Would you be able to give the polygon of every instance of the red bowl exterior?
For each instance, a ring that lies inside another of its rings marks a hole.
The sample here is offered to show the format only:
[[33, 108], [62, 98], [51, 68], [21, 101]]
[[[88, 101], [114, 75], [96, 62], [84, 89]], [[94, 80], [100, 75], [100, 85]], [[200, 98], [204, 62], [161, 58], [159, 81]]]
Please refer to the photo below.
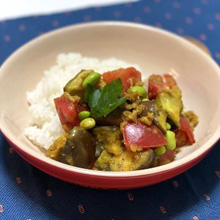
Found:
[[162, 172], [145, 175], [124, 177], [113, 177], [101, 176], [85, 174], [73, 171], [71, 171], [58, 167], [56, 167], [50, 164], [40, 160], [34, 157], [22, 150], [12, 142], [4, 135], [9, 143], [18, 154], [29, 163], [44, 172], [50, 175], [59, 179], [70, 183], [77, 184], [82, 186], [95, 188], [106, 189], [129, 189], [142, 187], [152, 185], [164, 181], [180, 174], [184, 172], [189, 169], [202, 160], [205, 156], [211, 149], [211, 148], [198, 157], [191, 161], [182, 165], [166, 171]]

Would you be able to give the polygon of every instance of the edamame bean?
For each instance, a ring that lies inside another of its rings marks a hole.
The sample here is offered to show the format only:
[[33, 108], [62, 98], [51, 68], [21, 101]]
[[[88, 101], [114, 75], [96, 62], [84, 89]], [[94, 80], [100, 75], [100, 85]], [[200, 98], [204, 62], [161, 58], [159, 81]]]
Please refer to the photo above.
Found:
[[175, 133], [171, 131], [167, 131], [166, 134], [167, 143], [166, 148], [169, 150], [174, 150], [176, 148], [176, 144]]
[[89, 84], [93, 86], [97, 84], [101, 76], [99, 73], [94, 72], [92, 73], [91, 73], [84, 79], [83, 84], [82, 84], [84, 88]]
[[156, 147], [154, 151], [155, 152], [157, 156], [162, 156], [164, 153], [165, 155], [166, 149], [163, 145], [162, 147]]
[[142, 99], [143, 102], [146, 102], [150, 100], [147, 98]]
[[79, 120], [81, 121], [86, 118], [87, 118], [92, 114], [88, 111], [81, 111], [78, 115]]
[[92, 118], [87, 118], [83, 119], [80, 123], [80, 127], [84, 128], [88, 130], [88, 129], [92, 129], [96, 124], [95, 120]]
[[171, 125], [170, 124], [166, 122], [166, 129], [169, 130], [171, 129]]
[[140, 96], [145, 96], [146, 94], [146, 89], [144, 87], [140, 86], [133, 86], [135, 87], [131, 87], [130, 90], [130, 91], [139, 93]]

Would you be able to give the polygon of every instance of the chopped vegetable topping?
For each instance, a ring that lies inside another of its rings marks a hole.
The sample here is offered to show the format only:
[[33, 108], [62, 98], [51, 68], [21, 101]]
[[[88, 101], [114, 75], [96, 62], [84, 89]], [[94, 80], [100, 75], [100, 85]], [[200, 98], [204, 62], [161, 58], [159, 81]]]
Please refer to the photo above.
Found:
[[141, 73], [134, 68], [132, 67], [128, 68], [125, 68], [127, 69], [121, 68], [117, 70], [111, 71], [110, 71], [103, 74], [103, 80], [108, 84], [117, 79], [120, 78], [122, 82], [122, 85], [124, 89], [124, 91], [126, 91], [130, 88], [129, 87], [136, 85], [140, 85], [142, 84], [141, 79]]
[[81, 121], [86, 118], [87, 118], [92, 114], [88, 111], [81, 111], [78, 115], [79, 120]]
[[58, 114], [62, 125], [65, 131], [67, 131], [67, 132], [71, 130], [71, 128], [79, 124], [79, 121], [77, 117], [78, 114], [77, 109], [77, 104], [76, 102], [72, 102], [67, 98], [63, 96], [62, 96], [60, 97], [59, 97], [54, 100], [56, 108]]
[[166, 149], [163, 145], [162, 147], [159, 147], [155, 148], [154, 152], [155, 152], [157, 156], [162, 156], [164, 153], [165, 155]]
[[[97, 89], [92, 92], [88, 92], [88, 104], [91, 109], [91, 112], [92, 116], [97, 117], [105, 117], [111, 112], [126, 101], [125, 97], [119, 97], [121, 93], [123, 90], [120, 79], [117, 79], [104, 87], [102, 91], [101, 91]], [[86, 91], [92, 91], [91, 85], [88, 85], [88, 90]]]
[[167, 144], [167, 141], [164, 135], [157, 127], [153, 125], [149, 126], [141, 125], [143, 124], [127, 123], [129, 124], [125, 125], [123, 131], [124, 143], [128, 151], [129, 150], [134, 151], [156, 147], [162, 146]]
[[74, 78], [68, 82], [64, 88], [64, 94], [54, 100], [59, 117], [65, 133], [55, 140], [48, 150], [47, 156], [64, 163], [75, 166], [106, 171], [130, 171], [157, 166], [172, 162], [179, 151], [181, 146], [192, 145], [195, 141], [193, 130], [198, 123], [198, 117], [191, 111], [183, 113], [182, 94], [176, 82], [172, 76], [166, 73], [164, 76], [156, 75], [149, 76], [148, 87], [148, 94], [144, 87], [144, 83], [141, 80], [141, 73], [131, 66], [130, 68], [120, 69], [100, 74], [92, 70], [83, 70]]
[[95, 121], [93, 118], [87, 118], [83, 119], [80, 123], [80, 127], [84, 128], [88, 130], [89, 129], [93, 129], [91, 128], [95, 127], [96, 122]]
[[175, 79], [170, 75], [169, 74], [165, 74], [164, 77], [164, 81], [161, 75], [152, 75], [149, 77], [148, 84], [148, 93], [149, 99], [155, 99], [159, 93], [166, 91], [167, 89], [171, 89], [176, 83]]
[[195, 143], [195, 137], [194, 139], [193, 129], [190, 125], [190, 124], [186, 118], [182, 116], [181, 115], [180, 122], [180, 128], [175, 130], [176, 136], [177, 146], [179, 147], [187, 145], [193, 145], [191, 144]]

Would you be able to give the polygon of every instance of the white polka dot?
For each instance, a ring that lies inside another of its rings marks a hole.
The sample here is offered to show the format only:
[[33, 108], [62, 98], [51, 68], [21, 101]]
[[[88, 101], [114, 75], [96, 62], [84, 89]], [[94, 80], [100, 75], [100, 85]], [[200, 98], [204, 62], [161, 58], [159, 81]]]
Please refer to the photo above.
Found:
[[201, 9], [197, 7], [193, 9], [193, 12], [197, 15], [199, 15], [201, 13]]
[[183, 28], [178, 28], [177, 31], [178, 34], [182, 35], [184, 32]]
[[162, 26], [162, 24], [158, 22], [156, 22], [155, 25], [156, 27], [161, 28]]
[[47, 190], [46, 193], [49, 198], [50, 196], [51, 198], [52, 194], [51, 190]]
[[134, 20], [135, 22], [140, 23], [141, 22], [141, 18], [139, 17], [135, 17]]
[[22, 182], [21, 178], [20, 177], [16, 177], [16, 180], [17, 184], [21, 184]]
[[196, 215], [195, 217], [194, 215], [193, 220], [199, 220], [199, 219]]
[[207, 25], [207, 28], [210, 30], [214, 30], [215, 27], [214, 24], [210, 23]]
[[52, 22], [52, 26], [55, 27], [56, 27], [60, 24], [59, 23], [57, 20], [53, 20]]
[[180, 3], [176, 1], [174, 2], [173, 3], [173, 7], [176, 8], [180, 8]]
[[[218, 52], [215, 53], [215, 58], [220, 59], [220, 53]], [[216, 174], [219, 179], [220, 177], [220, 171], [215, 171]]]
[[24, 32], [26, 28], [24, 24], [21, 24], [19, 27], [19, 31]]
[[187, 17], [186, 16], [185, 21], [187, 24], [191, 24], [193, 21], [191, 17]]
[[160, 209], [163, 214], [166, 214], [166, 210], [164, 206], [160, 206]]
[[119, 11], [115, 11], [114, 13], [114, 17], [119, 18], [121, 16], [121, 12]]
[[84, 214], [85, 213], [85, 209], [84, 209], [83, 205], [78, 205], [78, 209], [81, 214]]
[[167, 20], [170, 20], [172, 17], [171, 13], [167, 12], [166, 11], [165, 15], [164, 15]]
[[208, 201], [211, 199], [209, 195], [205, 194], [204, 195], [205, 199]]
[[11, 40], [11, 39], [10, 35], [5, 35], [4, 38], [5, 42], [10, 42]]
[[85, 17], [84, 15], [84, 21], [90, 21], [91, 20], [91, 16], [90, 15], [86, 15]]
[[220, 13], [216, 13], [218, 14], [215, 14], [215, 18], [216, 20], [220, 20]]
[[133, 201], [134, 199], [132, 194], [131, 193], [127, 193], [127, 196], [130, 201]]
[[203, 41], [206, 41], [207, 40], [207, 36], [204, 34], [200, 34], [199, 38]]
[[180, 186], [179, 185], [177, 181], [175, 180], [173, 181], [172, 182], [175, 187], [176, 187]]
[[207, 4], [205, 5], [209, 4], [209, 1], [207, 0], [201, 0], [202, 5], [203, 4]]
[[4, 211], [3, 206], [4, 205], [0, 204], [0, 213], [3, 213]]
[[150, 13], [151, 12], [151, 8], [148, 6], [147, 5], [144, 9], [145, 14], [146, 13]]
[[8, 152], [9, 154], [13, 154], [14, 153], [14, 149], [10, 147], [8, 150]]

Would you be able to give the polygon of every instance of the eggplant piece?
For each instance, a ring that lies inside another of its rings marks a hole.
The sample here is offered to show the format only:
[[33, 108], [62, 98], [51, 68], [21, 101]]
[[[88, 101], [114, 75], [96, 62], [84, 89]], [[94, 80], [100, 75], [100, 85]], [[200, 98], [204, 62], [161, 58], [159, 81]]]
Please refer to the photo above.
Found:
[[167, 113], [169, 119], [178, 127], [180, 126], [180, 118], [181, 112], [183, 107], [181, 97], [181, 93], [180, 89], [176, 86], [173, 86], [172, 89], [169, 90], [165, 92], [159, 93], [155, 101], [156, 105], [161, 109]]
[[144, 104], [146, 109], [145, 110], [143, 113], [143, 115], [147, 115], [147, 111], [148, 112], [154, 113], [154, 117], [153, 121], [154, 125], [158, 127], [162, 132], [166, 133], [166, 124], [167, 116], [166, 112], [161, 109], [155, 102], [154, 100], [150, 101], [145, 101], [141, 103]]
[[166, 127], [167, 113], [158, 106], [156, 102], [155, 105], [155, 116], [154, 121], [155, 125], [158, 125], [158, 128], [162, 130], [165, 134], [166, 132]]
[[137, 152], [133, 152], [125, 151], [121, 154], [117, 156], [115, 156], [109, 153], [105, 150], [103, 151], [97, 160], [94, 166], [98, 169], [108, 171], [130, 171], [142, 169], [145, 169], [153, 166], [154, 158], [155, 157], [154, 152], [151, 148], [150, 150]]
[[95, 142], [92, 135], [85, 129], [80, 127], [74, 127], [68, 135], [67, 138], [66, 144], [61, 153], [59, 160], [60, 162], [68, 164], [74, 166], [85, 168], [89, 168], [89, 167], [91, 163], [95, 158]]
[[64, 92], [66, 92], [73, 96], [79, 96], [83, 101], [84, 97], [84, 87], [82, 86], [83, 80], [91, 73], [95, 71], [91, 70], [81, 70], [77, 75], [66, 84], [64, 88]]
[[55, 160], [58, 160], [62, 151], [66, 144], [67, 136], [67, 134], [65, 133], [63, 134], [56, 139], [52, 144], [47, 151], [46, 156], [51, 158]]
[[122, 137], [120, 129], [118, 127], [106, 126], [100, 126], [102, 127], [97, 127], [94, 129], [93, 129], [92, 133], [94, 136], [96, 141], [96, 145], [97, 145], [99, 149], [101, 144], [101, 148], [106, 150], [107, 152], [117, 156], [118, 155], [119, 155], [124, 151], [124, 147], [122, 145]]
[[115, 126], [120, 127], [120, 123], [124, 120], [122, 118], [123, 116], [123, 109], [119, 108], [117, 108], [105, 117], [97, 118], [95, 118], [97, 126], [98, 125]]

